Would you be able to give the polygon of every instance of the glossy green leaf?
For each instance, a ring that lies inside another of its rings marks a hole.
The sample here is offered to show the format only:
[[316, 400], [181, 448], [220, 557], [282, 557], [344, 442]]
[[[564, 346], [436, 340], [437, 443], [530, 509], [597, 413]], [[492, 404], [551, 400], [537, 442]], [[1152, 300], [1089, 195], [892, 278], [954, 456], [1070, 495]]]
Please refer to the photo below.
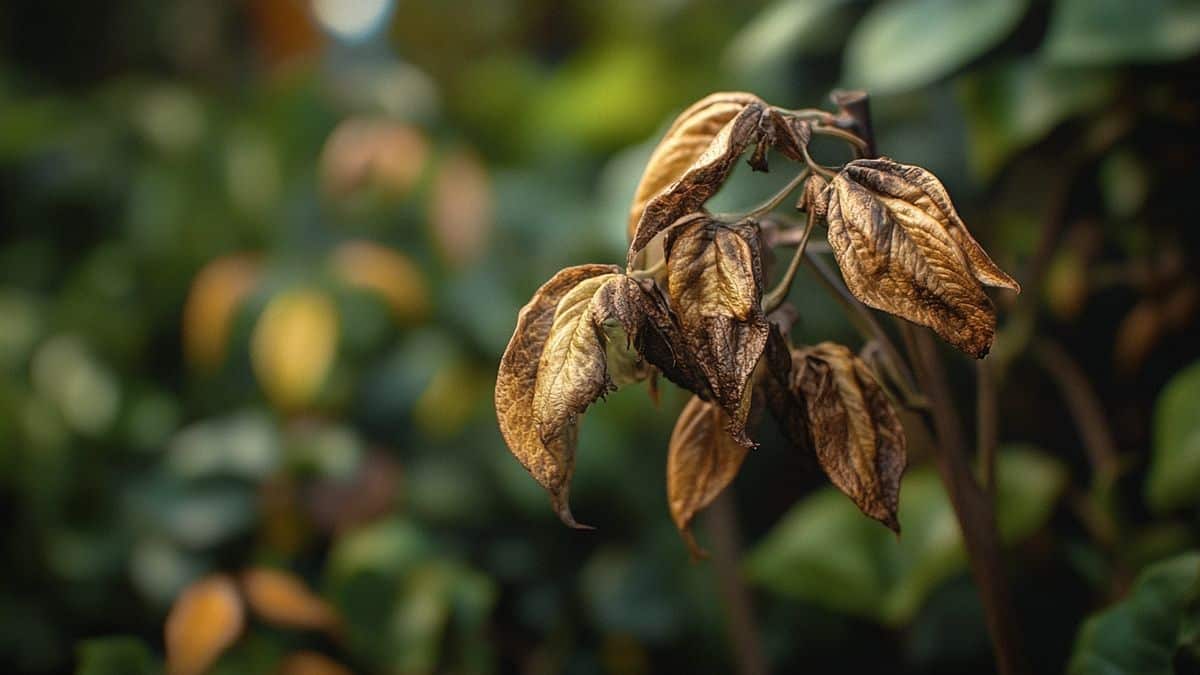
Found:
[[138, 638], [120, 636], [86, 640], [78, 646], [78, 665], [75, 675], [149, 675], [159, 670], [158, 664], [145, 643]]
[[1160, 512], [1196, 503], [1200, 496], [1200, 418], [1197, 414], [1200, 397], [1200, 361], [1175, 375], [1168, 383], [1160, 395], [1156, 405], [1154, 423], [1154, 447], [1145, 489], [1146, 498], [1153, 509]]
[[1115, 91], [1116, 82], [1112, 73], [1105, 71], [1058, 68], [1026, 60], [1007, 63], [969, 75], [964, 79], [961, 95], [967, 112], [972, 168], [979, 176], [990, 177], [1016, 153], [1043, 138], [1059, 124], [1070, 117], [1096, 109], [1109, 100]]
[[1161, 562], [1146, 569], [1123, 600], [1087, 620], [1080, 629], [1067, 671], [1069, 675], [1173, 675], [1179, 672], [1174, 665], [1177, 650], [1186, 644], [1194, 644], [1194, 627], [1200, 616], [1197, 611], [1198, 587], [1200, 580], [1200, 553], [1191, 552]]
[[1192, 0], [1059, 0], [1055, 4], [1043, 50], [1052, 62], [1064, 64], [1109, 65], [1130, 62], [1155, 62], [1182, 59], [1200, 50], [1200, 4]]
[[1022, 17], [1028, 4], [1028, 0], [900, 0], [879, 4], [866, 15], [851, 34], [846, 49], [843, 80], [846, 85], [866, 89], [874, 93], [891, 93], [912, 90], [932, 83], [952, 73], [989, 50], [1007, 37]]
[[[746, 570], [753, 581], [777, 593], [812, 602], [837, 611], [869, 617], [891, 625], [905, 624], [921, 607], [929, 593], [949, 577], [964, 568], [965, 560], [957, 521], [938, 476], [930, 467], [911, 470], [902, 481], [900, 505], [901, 537], [897, 537], [861, 515], [850, 501], [831, 488], [824, 489], [797, 504], [750, 554]], [[1011, 544], [1029, 536], [1047, 521], [1066, 482], [1066, 471], [1057, 460], [1027, 448], [1008, 448], [999, 455], [997, 515], [1004, 541]]]

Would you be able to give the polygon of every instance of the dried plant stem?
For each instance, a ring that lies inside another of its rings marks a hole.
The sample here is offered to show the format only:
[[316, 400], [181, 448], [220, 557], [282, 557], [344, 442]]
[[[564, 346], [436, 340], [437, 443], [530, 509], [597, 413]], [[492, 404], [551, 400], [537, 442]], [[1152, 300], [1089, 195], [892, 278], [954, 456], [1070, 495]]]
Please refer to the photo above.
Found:
[[1090, 385], [1082, 369], [1062, 346], [1050, 339], [1038, 338], [1032, 343], [1032, 353], [1036, 360], [1054, 381], [1067, 405], [1085, 449], [1096, 480], [1101, 487], [1111, 485], [1119, 470], [1119, 456], [1112, 431], [1100, 400]]
[[811, 127], [814, 134], [829, 136], [840, 139], [854, 146], [857, 152], [861, 153], [865, 152], [868, 146], [866, 142], [853, 133], [838, 128], [821, 125], [814, 125]]
[[998, 672], [1002, 675], [1015, 675], [1028, 672], [1019, 643], [1019, 635], [1001, 557], [1001, 543], [992, 501], [976, 481], [965, 456], [965, 437], [952, 403], [951, 394], [940, 359], [930, 333], [906, 322], [901, 322], [907, 344], [911, 346], [912, 364], [921, 388], [930, 401], [932, 424], [937, 441], [935, 445], [936, 463], [960, 525], [971, 570], [978, 586], [988, 628], [992, 640]]
[[727, 610], [727, 626], [739, 675], [766, 675], [768, 671], [749, 591], [744, 583], [740, 568], [740, 535], [738, 531], [736, 507], [731, 488], [715, 500], [705, 513], [705, 521], [711, 540], [713, 562]]
[[745, 218], [757, 219], [767, 215], [786, 200], [790, 194], [800, 187], [809, 174], [809, 169], [806, 168], [789, 181], [784, 187], [764, 202], [743, 215], [731, 219], [736, 220], [741, 220]]
[[976, 383], [977, 387], [976, 416], [977, 459], [980, 472], [980, 480], [985, 490], [991, 498], [995, 499], [996, 483], [996, 452], [998, 440], [998, 407], [995, 377], [988, 359], [978, 360], [976, 366]]
[[806, 246], [817, 219], [810, 215], [804, 227], [795, 251], [783, 276], [778, 284], [768, 294], [764, 296], [762, 301], [763, 313], [768, 314], [776, 310], [786, 299], [805, 253]]

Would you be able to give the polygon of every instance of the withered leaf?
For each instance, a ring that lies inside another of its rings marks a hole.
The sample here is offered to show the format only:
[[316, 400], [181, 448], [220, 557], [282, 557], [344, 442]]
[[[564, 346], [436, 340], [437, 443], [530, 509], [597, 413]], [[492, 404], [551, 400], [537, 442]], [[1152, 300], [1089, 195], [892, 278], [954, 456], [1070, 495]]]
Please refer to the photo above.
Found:
[[212, 575], [199, 580], [184, 590], [173, 604], [167, 618], [164, 631], [167, 672], [171, 675], [199, 675], [209, 669], [226, 649], [236, 641], [244, 626], [244, 610], [234, 582], [226, 575]]
[[639, 284], [642, 290], [639, 303], [643, 313], [643, 328], [640, 332], [636, 343], [637, 349], [647, 362], [657, 368], [668, 380], [706, 400], [712, 399], [712, 391], [694, 356], [687, 346], [677, 315], [670, 308], [668, 302], [657, 285], [652, 280], [642, 280]]
[[829, 202], [829, 182], [821, 175], [814, 173], [806, 179], [802, 195], [796, 207], [807, 212], [809, 218], [825, 220]]
[[796, 448], [806, 453], [813, 452], [813, 444], [808, 425], [807, 413], [803, 398], [792, 385], [792, 356], [784, 337], [778, 329], [771, 327], [764, 355], [767, 376], [762, 379], [761, 385], [765, 396], [767, 407], [776, 421], [785, 438]]
[[729, 414], [728, 431], [742, 445], [753, 445], [744, 432], [750, 401], [750, 379], [767, 342], [768, 325], [761, 309], [762, 275], [757, 227], [749, 220], [730, 225], [710, 218], [703, 218], [671, 229], [664, 245], [667, 261], [667, 292], [678, 315], [685, 343], [712, 391], [712, 398]]
[[691, 522], [696, 514], [711, 504], [736, 476], [747, 453], [747, 449], [732, 438], [725, 429], [728, 421], [725, 412], [718, 406], [694, 396], [680, 413], [670, 440], [667, 464], [667, 493], [671, 515], [694, 557], [703, 557], [704, 553], [690, 531]]
[[[635, 280], [620, 274], [609, 274], [590, 278], [581, 282], [559, 301], [540, 361], [534, 387], [534, 420], [543, 443], [550, 443], [576, 422], [578, 416], [594, 401], [615, 387], [608, 370], [608, 352], [615, 349], [630, 352], [641, 322], [641, 311], [637, 300], [642, 291]], [[625, 370], [623, 379], [628, 378], [632, 372]], [[636, 354], [618, 360], [636, 359]]]
[[845, 346], [826, 341], [816, 346], [792, 351], [792, 389], [803, 399], [810, 431], [819, 463], [834, 485], [852, 499], [864, 513], [898, 532], [897, 512], [901, 477], [906, 465], [906, 440], [903, 429], [889, 400], [867, 365]]
[[628, 255], [629, 261], [660, 232], [680, 217], [697, 210], [717, 192], [732, 170], [737, 159], [761, 132], [761, 120], [768, 107], [761, 99], [746, 93], [718, 93], [699, 101], [679, 116], [652, 155], [636, 192], [629, 220], [631, 243]]
[[556, 511], [567, 525], [577, 526], [567, 506], [568, 488], [573, 467], [575, 439], [573, 431], [551, 439], [549, 444], [543, 443], [535, 422], [533, 403], [539, 363], [560, 301], [569, 291], [585, 280], [599, 276], [620, 273], [617, 266], [592, 264], [572, 267], [560, 271], [540, 288], [519, 314], [516, 328], [500, 363], [495, 390], [495, 404], [500, 430], [508, 446], [518, 460], [549, 493]]
[[850, 291], [866, 304], [931, 328], [943, 339], [967, 353], [982, 358], [990, 350], [996, 323], [994, 309], [981, 284], [1019, 291], [1019, 285], [996, 265], [971, 236], [956, 212], [943, 185], [929, 171], [883, 158], [851, 161], [832, 181], [826, 219], [829, 225], [828, 238]]

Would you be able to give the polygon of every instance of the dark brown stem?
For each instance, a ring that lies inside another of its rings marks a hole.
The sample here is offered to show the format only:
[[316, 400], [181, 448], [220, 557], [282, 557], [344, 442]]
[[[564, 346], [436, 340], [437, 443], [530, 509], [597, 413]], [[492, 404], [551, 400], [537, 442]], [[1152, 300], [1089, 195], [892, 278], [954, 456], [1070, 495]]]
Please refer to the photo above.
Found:
[[727, 608], [727, 626], [738, 675], [766, 675], [768, 670], [749, 592], [742, 577], [740, 555], [741, 545], [736, 509], [731, 489], [727, 489], [705, 512], [705, 520], [712, 547], [712, 558], [722, 594]]
[[976, 362], [977, 387], [976, 416], [977, 459], [983, 486], [988, 495], [994, 500], [996, 491], [996, 454], [998, 439], [998, 404], [995, 378], [990, 363], [985, 358]]
[[1119, 470], [1119, 455], [1108, 419], [1098, 396], [1090, 385], [1082, 369], [1062, 346], [1050, 339], [1038, 338], [1032, 343], [1032, 353], [1036, 360], [1055, 382], [1065, 402], [1079, 434], [1098, 483], [1103, 486], [1111, 485]]
[[959, 523], [972, 573], [978, 586], [988, 628], [992, 640], [998, 672], [1002, 675], [1015, 675], [1028, 672], [1019, 643], [1019, 635], [1001, 557], [1001, 543], [992, 503], [975, 478], [966, 459], [965, 451], [967, 447], [958, 416], [952, 405], [952, 395], [934, 342], [929, 331], [901, 321], [907, 344], [911, 345], [912, 364], [921, 388], [931, 403], [931, 417], [936, 439], [935, 452], [937, 466]]

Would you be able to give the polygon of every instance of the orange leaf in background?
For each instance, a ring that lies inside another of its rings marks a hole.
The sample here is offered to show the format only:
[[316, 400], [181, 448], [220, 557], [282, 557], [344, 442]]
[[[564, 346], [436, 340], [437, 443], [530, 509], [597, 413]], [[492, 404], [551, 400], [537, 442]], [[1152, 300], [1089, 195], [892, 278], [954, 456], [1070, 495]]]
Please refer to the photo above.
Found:
[[326, 294], [312, 290], [294, 290], [279, 295], [271, 300], [255, 326], [251, 342], [251, 358], [254, 371], [265, 393], [274, 404], [286, 411], [300, 408], [311, 402], [324, 382], [336, 356], [339, 333], [337, 309]]
[[428, 314], [430, 302], [428, 285], [418, 266], [402, 252], [365, 240], [347, 241], [338, 246], [333, 255], [332, 262], [334, 273], [345, 283], [379, 293], [387, 302], [399, 321], [408, 322], [420, 320]]
[[485, 166], [475, 153], [465, 149], [451, 151], [442, 159], [433, 183], [429, 217], [434, 242], [442, 258], [453, 267], [461, 268], [478, 259], [486, 249], [493, 220], [493, 204], [490, 178]]
[[251, 568], [242, 573], [241, 582], [247, 603], [252, 611], [265, 621], [282, 627], [321, 630], [337, 633], [340, 620], [334, 608], [310, 589], [300, 577], [289, 572], [266, 568]]
[[336, 127], [325, 142], [320, 160], [322, 185], [325, 192], [336, 197], [344, 197], [367, 185], [376, 185], [397, 198], [408, 195], [417, 184], [427, 164], [430, 153], [430, 144], [424, 133], [416, 127], [405, 123], [383, 119], [350, 118], [343, 121]]
[[320, 653], [309, 651], [297, 651], [285, 658], [277, 671], [277, 675], [352, 675], [352, 671]]
[[235, 642], [244, 625], [244, 610], [235, 585], [227, 575], [212, 575], [193, 583], [177, 598], [168, 615], [165, 627], [165, 643], [167, 659], [167, 671], [169, 675], [198, 675], [209, 669], [226, 649]]
[[241, 303], [257, 285], [260, 275], [259, 265], [253, 257], [247, 254], [236, 254], [218, 258], [206, 264], [194, 278], [184, 307], [183, 320], [183, 344], [186, 358], [194, 366], [203, 370], [213, 370], [225, 360], [233, 320]]

